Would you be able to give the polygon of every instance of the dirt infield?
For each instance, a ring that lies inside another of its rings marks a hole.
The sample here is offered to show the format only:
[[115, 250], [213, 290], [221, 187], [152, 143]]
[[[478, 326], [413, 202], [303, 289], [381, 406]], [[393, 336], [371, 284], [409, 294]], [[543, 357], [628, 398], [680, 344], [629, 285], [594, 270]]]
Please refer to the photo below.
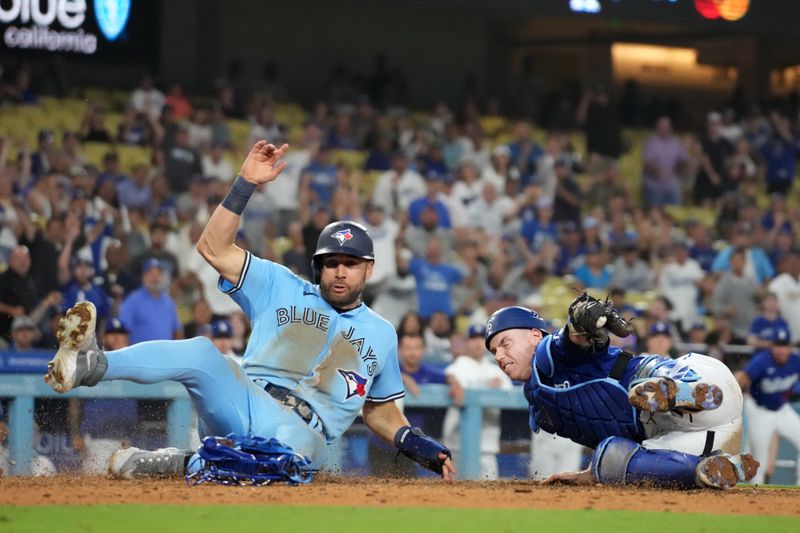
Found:
[[202, 505], [217, 504], [281, 504], [355, 506], [414, 506], [468, 508], [539, 508], [655, 511], [800, 516], [800, 492], [791, 489], [737, 488], [726, 492], [706, 490], [678, 491], [632, 488], [541, 486], [529, 481], [474, 482], [464, 481], [447, 484], [434, 480], [418, 480], [404, 481], [386, 479], [321, 477], [306, 486], [228, 487], [215, 485], [187, 486], [180, 480], [124, 481], [105, 478], [61, 475], [53, 478], [30, 478], [10, 477], [0, 478], [0, 506], [69, 504], [76, 505], [137, 503], [148, 504]]

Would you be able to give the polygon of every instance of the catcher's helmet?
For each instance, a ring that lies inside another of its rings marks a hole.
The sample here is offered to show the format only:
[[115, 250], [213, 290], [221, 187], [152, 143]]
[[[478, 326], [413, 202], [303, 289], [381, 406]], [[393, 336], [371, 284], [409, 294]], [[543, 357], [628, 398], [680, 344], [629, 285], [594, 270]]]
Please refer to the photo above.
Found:
[[544, 335], [549, 333], [546, 329], [546, 323], [537, 312], [527, 308], [519, 306], [509, 306], [501, 309], [492, 314], [490, 318], [487, 320], [485, 332], [485, 343], [487, 350], [493, 336], [502, 331], [510, 329], [540, 329]]
[[329, 254], [344, 254], [374, 261], [374, 252], [372, 239], [364, 225], [351, 221], [338, 221], [327, 225], [319, 235], [316, 250], [313, 256], [311, 267], [312, 279], [315, 284], [320, 282], [320, 265], [322, 256]]

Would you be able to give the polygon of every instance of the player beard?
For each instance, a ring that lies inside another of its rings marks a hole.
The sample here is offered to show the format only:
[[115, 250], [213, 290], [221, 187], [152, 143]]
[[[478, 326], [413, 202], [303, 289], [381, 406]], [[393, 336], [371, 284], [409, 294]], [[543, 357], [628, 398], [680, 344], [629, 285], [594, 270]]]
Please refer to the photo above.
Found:
[[362, 288], [354, 288], [349, 290], [344, 293], [334, 293], [332, 289], [332, 284], [320, 283], [320, 292], [322, 296], [328, 303], [334, 307], [346, 309], [355, 307], [355, 303], [359, 300]]

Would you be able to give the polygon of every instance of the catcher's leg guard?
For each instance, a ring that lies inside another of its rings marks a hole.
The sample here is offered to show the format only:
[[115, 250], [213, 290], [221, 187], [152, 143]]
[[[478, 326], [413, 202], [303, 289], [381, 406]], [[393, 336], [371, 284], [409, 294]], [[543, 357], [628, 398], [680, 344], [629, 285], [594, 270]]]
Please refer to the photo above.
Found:
[[594, 454], [591, 465], [593, 475], [597, 481], [604, 484], [625, 485], [644, 483], [659, 487], [688, 489], [697, 487], [696, 478], [696, 470], [703, 458], [670, 450], [652, 450], [643, 448], [634, 441], [617, 437], [608, 437], [599, 444]]

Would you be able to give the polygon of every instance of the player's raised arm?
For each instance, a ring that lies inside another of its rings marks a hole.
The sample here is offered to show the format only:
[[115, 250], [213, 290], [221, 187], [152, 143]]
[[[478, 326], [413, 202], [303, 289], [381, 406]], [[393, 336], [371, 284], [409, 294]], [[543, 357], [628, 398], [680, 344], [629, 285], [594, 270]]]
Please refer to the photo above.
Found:
[[279, 149], [263, 140], [256, 143], [251, 149], [241, 168], [240, 172], [227, 195], [211, 216], [197, 244], [198, 251], [227, 281], [237, 284], [244, 261], [245, 252], [234, 244], [242, 213], [248, 201], [258, 186], [273, 181], [285, 167], [285, 163], [281, 161], [289, 146], [285, 143]]

